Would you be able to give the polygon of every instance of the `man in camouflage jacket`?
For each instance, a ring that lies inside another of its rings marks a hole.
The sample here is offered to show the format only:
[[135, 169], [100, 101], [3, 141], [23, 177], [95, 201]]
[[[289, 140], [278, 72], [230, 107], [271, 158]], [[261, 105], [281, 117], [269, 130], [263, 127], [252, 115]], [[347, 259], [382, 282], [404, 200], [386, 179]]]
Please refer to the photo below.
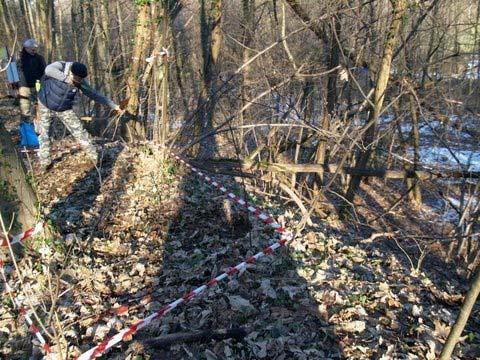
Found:
[[60, 119], [86, 152], [89, 159], [96, 165], [98, 153], [87, 132], [83, 127], [79, 118], [72, 109], [75, 97], [79, 91], [95, 101], [111, 108], [117, 111], [121, 111], [119, 106], [111, 100], [90, 87], [86, 79], [88, 73], [85, 65], [78, 62], [73, 62], [57, 61], [47, 66], [45, 70], [45, 75], [42, 80], [41, 88], [38, 95], [40, 119], [39, 152], [40, 164], [42, 169], [46, 169], [51, 165], [50, 154], [50, 141], [49, 137], [50, 117], [54, 114]]

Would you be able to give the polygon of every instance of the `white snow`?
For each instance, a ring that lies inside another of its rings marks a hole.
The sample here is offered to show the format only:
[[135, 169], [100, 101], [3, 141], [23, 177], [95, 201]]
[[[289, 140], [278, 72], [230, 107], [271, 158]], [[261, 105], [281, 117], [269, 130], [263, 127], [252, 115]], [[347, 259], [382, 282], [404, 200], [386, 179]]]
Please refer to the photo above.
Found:
[[450, 150], [444, 147], [430, 146], [422, 146], [420, 150], [420, 162], [429, 166], [438, 167], [447, 167], [459, 170], [472, 171], [480, 171], [480, 152], [477, 152], [469, 150], [460, 150], [452, 149]]

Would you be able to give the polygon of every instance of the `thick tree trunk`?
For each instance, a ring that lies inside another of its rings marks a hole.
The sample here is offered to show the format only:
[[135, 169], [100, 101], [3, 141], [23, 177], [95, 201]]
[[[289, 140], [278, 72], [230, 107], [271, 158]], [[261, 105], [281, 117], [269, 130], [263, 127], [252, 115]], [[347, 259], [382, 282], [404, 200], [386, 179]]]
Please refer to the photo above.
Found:
[[5, 224], [9, 224], [13, 218], [20, 228], [24, 230], [34, 225], [36, 221], [37, 211], [37, 198], [31, 186], [27, 180], [25, 168], [15, 149], [14, 145], [11, 140], [9, 134], [2, 123], [0, 121], [0, 153], [2, 155], [0, 159], [0, 179], [1, 183], [6, 184], [6, 188], [0, 189], [0, 191], [10, 191], [17, 197], [18, 201], [15, 211], [4, 218]]
[[140, 96], [139, 79], [145, 63], [145, 59], [147, 55], [147, 49], [150, 41], [149, 36], [151, 28], [151, 6], [157, 6], [146, 3], [146, 4], [137, 6], [139, 7], [135, 30], [134, 43], [132, 54], [132, 60], [130, 64], [129, 71], [126, 82], [127, 86], [127, 97], [129, 101], [127, 108], [128, 117], [126, 117], [127, 122], [122, 130], [122, 136], [128, 141], [142, 140], [145, 139], [145, 130], [143, 122], [138, 117], [140, 102]]
[[[222, 38], [221, 25], [222, 9], [222, 0], [201, 0], [200, 25], [201, 23], [201, 41], [203, 64], [202, 81], [198, 103], [198, 112], [195, 124], [195, 136], [199, 137], [210, 132], [213, 128], [213, 124], [215, 105], [216, 101], [213, 88], [214, 84], [214, 77], [221, 46]], [[206, 139], [200, 142], [200, 146], [194, 149], [197, 156], [206, 157], [210, 157], [216, 150], [215, 142], [210, 139]]]

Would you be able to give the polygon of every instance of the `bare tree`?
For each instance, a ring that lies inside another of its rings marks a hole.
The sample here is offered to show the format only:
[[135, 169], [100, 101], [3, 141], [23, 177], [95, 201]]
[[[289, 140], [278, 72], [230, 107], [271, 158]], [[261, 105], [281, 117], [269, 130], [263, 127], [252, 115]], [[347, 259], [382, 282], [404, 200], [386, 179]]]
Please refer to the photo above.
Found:
[[[392, 8], [392, 18], [385, 42], [380, 66], [377, 77], [375, 89], [373, 97], [373, 105], [370, 111], [368, 120], [362, 131], [363, 136], [362, 146], [362, 150], [358, 160], [357, 166], [360, 170], [366, 168], [375, 146], [375, 142], [376, 128], [385, 97], [385, 93], [387, 88], [391, 66], [393, 51], [396, 43], [399, 30], [406, 8], [407, 2], [404, 0], [391, 0]], [[350, 181], [348, 189], [345, 197], [347, 202], [352, 202], [354, 198], [355, 194], [358, 189], [362, 178], [359, 176], [353, 176]], [[347, 203], [345, 206], [349, 206]]]
[[148, 55], [148, 50], [150, 45], [151, 33], [152, 10], [155, 5], [149, 2], [145, 2], [137, 5], [138, 11], [136, 24], [135, 28], [134, 43], [132, 54], [132, 59], [126, 80], [127, 92], [127, 97], [129, 101], [127, 109], [129, 115], [128, 122], [123, 130], [123, 137], [128, 140], [131, 141], [145, 138], [145, 128], [142, 120], [138, 118], [140, 102], [140, 97], [139, 80], [144, 68], [145, 60]]
[[[222, 16], [222, 0], [200, 0], [200, 25], [201, 45], [203, 64], [201, 74], [202, 81], [197, 105], [198, 107], [197, 117], [195, 123], [195, 135], [200, 136], [211, 131], [213, 127], [213, 123], [216, 98], [215, 99], [214, 79], [222, 42], [222, 34], [220, 25]], [[201, 141], [201, 146], [196, 149], [196, 154], [204, 157], [211, 156], [215, 151], [214, 143], [209, 140]]]

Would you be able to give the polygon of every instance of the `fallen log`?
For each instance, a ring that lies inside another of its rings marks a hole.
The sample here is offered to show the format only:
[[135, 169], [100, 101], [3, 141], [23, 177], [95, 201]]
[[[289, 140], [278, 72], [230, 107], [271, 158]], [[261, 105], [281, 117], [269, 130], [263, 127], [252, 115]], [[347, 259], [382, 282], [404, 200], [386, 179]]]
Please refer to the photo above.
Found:
[[140, 341], [143, 346], [155, 349], [164, 349], [174, 344], [180, 343], [204, 342], [212, 340], [223, 340], [232, 338], [238, 340], [244, 338], [247, 334], [246, 329], [239, 327], [238, 328], [214, 330], [202, 330], [187, 332], [180, 332], [161, 336]]
[[307, 173], [311, 172], [320, 173], [336, 173], [350, 175], [356, 175], [368, 177], [376, 177], [394, 179], [417, 178], [423, 180], [430, 180], [438, 178], [480, 178], [480, 172], [459, 171], [447, 170], [442, 172], [426, 171], [390, 170], [378, 168], [359, 169], [347, 167], [340, 167], [335, 164], [324, 165], [314, 164], [288, 164], [278, 163], [264, 164], [260, 163], [254, 165], [254, 168], [276, 172]]
[[348, 175], [355, 175], [369, 177], [375, 177], [393, 179], [417, 178], [421, 180], [429, 180], [443, 178], [480, 178], [480, 172], [447, 170], [441, 172], [437, 171], [420, 171], [390, 170], [379, 168], [358, 169], [349, 167], [340, 167], [336, 164], [323, 165], [321, 164], [300, 164], [278, 163], [241, 161], [229, 159], [223, 160], [204, 160], [201, 162], [195, 162], [195, 165], [200, 168], [215, 173], [235, 172], [235, 176], [252, 177], [248, 172], [255, 170], [261, 170], [271, 172], [306, 173], [336, 173]]

